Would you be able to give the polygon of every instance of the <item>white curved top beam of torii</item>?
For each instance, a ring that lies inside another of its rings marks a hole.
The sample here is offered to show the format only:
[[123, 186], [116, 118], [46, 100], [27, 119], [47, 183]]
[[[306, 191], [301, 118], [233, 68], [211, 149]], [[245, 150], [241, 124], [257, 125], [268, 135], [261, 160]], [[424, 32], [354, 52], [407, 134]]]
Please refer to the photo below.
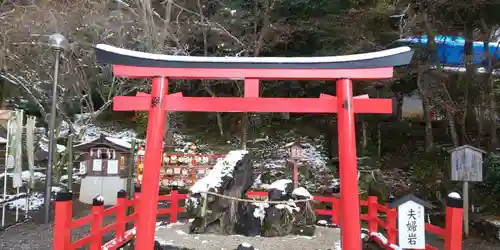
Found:
[[332, 79], [342, 78], [363, 79], [382, 79], [391, 78], [393, 73], [393, 67], [406, 65], [410, 63], [413, 53], [410, 47], [401, 47], [375, 52], [350, 55], [315, 57], [216, 57], [180, 56], [157, 54], [135, 51], [125, 49], [99, 43], [96, 47], [96, 57], [98, 62], [104, 64], [112, 64], [114, 68], [114, 74], [118, 76], [133, 77], [145, 77], [164, 76], [172, 78], [193, 78], [210, 79], [215, 78], [224, 79], [228, 78], [233, 79], [255, 78], [264, 79]]

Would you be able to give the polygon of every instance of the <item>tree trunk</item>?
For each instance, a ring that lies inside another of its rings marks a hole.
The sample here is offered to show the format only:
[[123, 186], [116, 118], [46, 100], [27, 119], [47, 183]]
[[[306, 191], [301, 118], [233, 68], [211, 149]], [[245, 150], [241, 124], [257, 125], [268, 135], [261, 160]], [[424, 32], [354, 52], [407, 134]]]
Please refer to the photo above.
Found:
[[458, 147], [460, 145], [459, 143], [459, 139], [458, 134], [456, 128], [455, 116], [450, 111], [446, 111], [447, 116], [448, 124], [450, 130], [450, 134], [454, 147]]
[[497, 113], [496, 108], [495, 91], [495, 87], [494, 80], [490, 78], [489, 83], [490, 87], [489, 100], [490, 104], [489, 106], [490, 110], [491, 132], [491, 139], [490, 148], [495, 150], [498, 146], [497, 129]]
[[425, 148], [427, 152], [431, 151], [434, 147], [433, 136], [432, 122], [429, 102], [429, 98], [426, 94], [425, 89], [425, 87], [423, 83], [423, 77], [424, 71], [420, 70], [417, 77], [417, 85], [422, 101], [423, 112], [425, 123]]
[[361, 156], [365, 156], [366, 154], [368, 142], [368, 123], [366, 121], [362, 121], [362, 152]]
[[479, 104], [477, 107], [475, 114], [477, 112], [476, 116], [477, 118], [477, 127], [476, 144], [478, 148], [480, 148], [482, 139], [484, 123], [484, 116], [485, 116], [483, 107], [485, 106], [485, 93], [483, 89], [480, 89]]
[[426, 101], [422, 101], [423, 110], [425, 122], [425, 149], [428, 153], [429, 152], [433, 149], [434, 145], [433, 138], [432, 117], [431, 113], [429, 109], [430, 108]]
[[397, 120], [400, 121], [403, 119], [403, 110], [404, 94], [400, 92], [397, 92], [396, 95], [396, 110]]
[[248, 121], [249, 121], [248, 117], [248, 113], [242, 113], [241, 126], [241, 146], [243, 150], [245, 150], [247, 149], [248, 133]]

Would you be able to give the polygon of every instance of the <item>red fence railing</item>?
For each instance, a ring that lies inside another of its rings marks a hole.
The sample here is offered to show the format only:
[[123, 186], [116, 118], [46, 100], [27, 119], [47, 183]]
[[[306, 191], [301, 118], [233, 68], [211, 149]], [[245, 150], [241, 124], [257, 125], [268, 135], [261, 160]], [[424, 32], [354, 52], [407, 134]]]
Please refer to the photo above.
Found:
[[[140, 198], [140, 190], [137, 190], [132, 200], [127, 200], [125, 191], [120, 191], [117, 195], [117, 205], [104, 209], [103, 200], [98, 197], [94, 199], [91, 215], [72, 220], [72, 195], [68, 193], [59, 193], [56, 198], [56, 212], [54, 226], [54, 250], [71, 250], [90, 245], [90, 250], [111, 250], [118, 249], [132, 239], [135, 234], [135, 229], [126, 231], [126, 224], [139, 218], [137, 211], [129, 215], [126, 214], [127, 208], [134, 205]], [[384, 205], [378, 204], [376, 196], [369, 196], [367, 201], [360, 201], [361, 206], [367, 207], [368, 213], [361, 215], [361, 220], [367, 221], [370, 235], [379, 245], [388, 249], [397, 243], [397, 210]], [[444, 242], [445, 250], [462, 250], [462, 223], [463, 209], [458, 206], [447, 206], [446, 211], [446, 227], [444, 228], [429, 224], [425, 225], [425, 230], [442, 238]], [[168, 195], [159, 196], [159, 200], [166, 200], [171, 202], [169, 208], [157, 210], [157, 214], [169, 214], [171, 223], [177, 222], [179, 212], [184, 212], [184, 208], [179, 206], [179, 201], [187, 198], [188, 194], [180, 194], [175, 190]], [[321, 209], [315, 209], [316, 214], [330, 216], [333, 224], [341, 225], [339, 209], [341, 204], [338, 197], [313, 196], [313, 200], [331, 204], [331, 210]], [[71, 238], [72, 230], [90, 224], [90, 234], [82, 238], [72, 242]], [[246, 197], [267, 197], [267, 192], [248, 191]], [[115, 222], [103, 227], [103, 217], [115, 214]], [[115, 230], [115, 239], [102, 244], [103, 236]], [[426, 245], [426, 250], [437, 250], [437, 247]], [[386, 235], [379, 233], [379, 227], [385, 229]], [[385, 220], [381, 219], [381, 215], [385, 214]]]

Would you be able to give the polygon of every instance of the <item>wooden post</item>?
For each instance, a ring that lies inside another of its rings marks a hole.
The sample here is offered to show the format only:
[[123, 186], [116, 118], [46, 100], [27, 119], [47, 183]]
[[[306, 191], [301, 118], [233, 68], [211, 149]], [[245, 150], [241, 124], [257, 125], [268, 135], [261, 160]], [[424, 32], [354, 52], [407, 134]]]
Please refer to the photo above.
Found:
[[68, 185], [68, 189], [71, 193], [72, 192], [73, 176], [73, 136], [71, 135], [69, 135], [67, 143], [67, 153], [68, 161], [67, 165]]
[[177, 213], [179, 212], [178, 203], [178, 193], [176, 190], [172, 190], [170, 194], [170, 222], [173, 223], [177, 222]]
[[463, 211], [463, 222], [464, 236], [469, 237], [469, 182], [483, 182], [483, 156], [486, 152], [483, 150], [468, 145], [464, 145], [450, 150], [451, 156], [451, 177], [452, 181], [459, 181], [463, 182], [463, 205], [462, 203]]
[[293, 166], [293, 185], [294, 189], [298, 188], [299, 184], [298, 185], [299, 181], [298, 168], [297, 162], [296, 160], [292, 160]]
[[341, 221], [340, 208], [341, 210], [340, 201], [340, 197], [338, 196], [333, 198], [332, 207], [332, 211], [334, 216], [332, 219], [332, 224], [337, 224], [335, 225], [341, 226]]
[[368, 230], [370, 233], [374, 232], [378, 232], [378, 221], [377, 223], [378, 213], [377, 200], [377, 196], [369, 196], [368, 199]]
[[445, 233], [444, 237], [445, 243], [444, 250], [462, 250], [462, 229], [463, 223], [462, 221], [463, 211], [462, 207], [463, 203], [459, 194], [457, 193], [450, 193], [447, 198], [446, 219]]
[[191, 185], [194, 185], [196, 181], [196, 166], [197, 164], [194, 154], [193, 154], [191, 162]]
[[126, 206], [127, 200], [127, 195], [126, 191], [122, 190], [120, 190], [117, 194], [117, 204], [116, 206], [118, 207], [116, 213], [116, 232], [115, 236], [116, 240], [119, 244], [120, 245], [124, 240], [126, 227], [127, 205]]
[[53, 245], [53, 250], [65, 250], [70, 249], [71, 241], [71, 233], [72, 211], [72, 193], [68, 192], [60, 192], [56, 194], [55, 204], [54, 227], [53, 234], [54, 232]]
[[92, 210], [92, 221], [90, 225], [90, 232], [92, 239], [90, 245], [90, 250], [100, 250], [102, 246], [102, 223], [104, 208], [103, 203], [104, 205], [104, 201], [102, 197], [103, 196], [97, 196], [97, 197], [93, 199]]
[[[126, 188], [127, 200], [133, 200], [134, 198], [134, 175], [135, 165], [134, 167], [135, 152], [136, 140], [132, 138], [130, 152], [127, 165], [127, 181]], [[126, 215], [128, 216], [134, 213], [134, 206], [127, 206], [126, 211]], [[126, 228], [128, 230], [132, 228], [132, 223], [127, 223]]]
[[464, 236], [467, 238], [469, 235], [469, 183], [468, 181], [464, 181], [463, 184], [463, 208], [464, 232]]

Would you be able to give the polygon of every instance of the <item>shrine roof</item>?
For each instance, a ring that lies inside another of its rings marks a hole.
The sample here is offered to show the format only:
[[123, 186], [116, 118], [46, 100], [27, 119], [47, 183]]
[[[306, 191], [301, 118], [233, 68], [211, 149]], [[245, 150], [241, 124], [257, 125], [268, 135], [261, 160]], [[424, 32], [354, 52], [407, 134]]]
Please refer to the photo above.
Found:
[[233, 68], [244, 69], [348, 69], [376, 68], [402, 66], [409, 64], [413, 55], [413, 50], [406, 46], [374, 52], [348, 55], [316, 57], [213, 57], [191, 56], [182, 56], [148, 53], [124, 49], [104, 44], [98, 44], [96, 47], [96, 55], [98, 63], [107, 64], [143, 67], [176, 68], [202, 68], [229, 69]]
[[74, 146], [74, 149], [82, 151], [85, 151], [92, 148], [101, 147], [105, 147], [115, 149], [124, 152], [129, 152], [131, 148], [131, 144], [124, 140], [118, 138], [110, 137], [103, 135], [101, 135], [101, 136], [97, 138], [90, 141], [83, 142]]
[[432, 204], [417, 197], [412, 194], [408, 194], [390, 203], [389, 206], [391, 208], [396, 208], [403, 204], [404, 204], [409, 201], [412, 201], [418, 204], [430, 209], [434, 207]]

